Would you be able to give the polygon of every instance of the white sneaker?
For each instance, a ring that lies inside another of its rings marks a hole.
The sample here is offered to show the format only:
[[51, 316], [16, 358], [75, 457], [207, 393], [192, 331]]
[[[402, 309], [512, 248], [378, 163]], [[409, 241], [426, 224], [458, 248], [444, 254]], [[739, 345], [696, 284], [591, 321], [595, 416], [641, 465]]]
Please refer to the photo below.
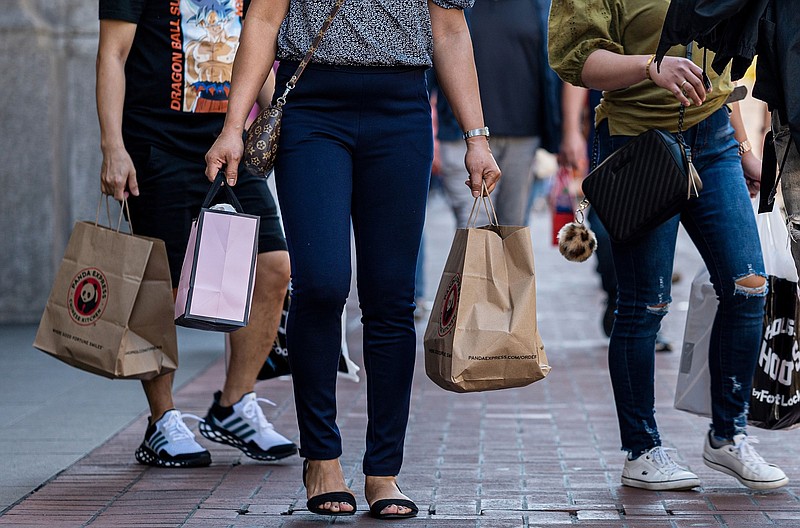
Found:
[[180, 411], [174, 409], [167, 412], [156, 422], [147, 428], [144, 440], [135, 453], [136, 460], [142, 464], [160, 467], [197, 467], [208, 466], [211, 462], [210, 453], [195, 441], [195, 436], [183, 422], [184, 417], [200, 420], [200, 418], [191, 414], [182, 415]]
[[274, 430], [274, 426], [266, 419], [258, 402], [263, 401], [274, 405], [274, 403], [264, 398], [257, 398], [254, 392], [247, 393], [236, 403], [230, 408], [229, 415], [221, 419], [216, 416], [218, 410], [225, 409], [219, 406], [220, 391], [214, 395], [214, 402], [205, 419], [201, 421], [198, 428], [202, 435], [212, 441], [229, 445], [238, 448], [251, 458], [259, 460], [270, 461], [278, 460], [293, 455], [298, 451], [296, 445]]
[[660, 446], [656, 446], [643, 454], [635, 460], [626, 459], [621, 478], [622, 484], [633, 487], [651, 490], [685, 490], [700, 486], [700, 481], [695, 474], [680, 466], [671, 458], [666, 449]]
[[789, 481], [784, 472], [776, 465], [767, 463], [756, 451], [752, 444], [758, 443], [757, 439], [743, 434], [739, 434], [733, 437], [733, 444], [727, 444], [715, 449], [711, 444], [709, 435], [706, 435], [703, 456], [704, 461], [707, 466], [736, 478], [744, 485], [752, 489], [764, 490], [778, 488], [786, 485]]

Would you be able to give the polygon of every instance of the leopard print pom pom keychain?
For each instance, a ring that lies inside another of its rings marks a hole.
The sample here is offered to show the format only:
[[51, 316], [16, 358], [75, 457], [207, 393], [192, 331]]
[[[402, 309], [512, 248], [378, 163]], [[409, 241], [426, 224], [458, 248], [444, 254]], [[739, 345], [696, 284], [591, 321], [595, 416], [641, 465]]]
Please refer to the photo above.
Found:
[[575, 213], [575, 220], [563, 226], [557, 234], [559, 251], [567, 260], [575, 262], [581, 262], [585, 261], [593, 254], [597, 247], [597, 240], [595, 235], [585, 224], [584, 210], [588, 207], [589, 203], [587, 199], [583, 199]]

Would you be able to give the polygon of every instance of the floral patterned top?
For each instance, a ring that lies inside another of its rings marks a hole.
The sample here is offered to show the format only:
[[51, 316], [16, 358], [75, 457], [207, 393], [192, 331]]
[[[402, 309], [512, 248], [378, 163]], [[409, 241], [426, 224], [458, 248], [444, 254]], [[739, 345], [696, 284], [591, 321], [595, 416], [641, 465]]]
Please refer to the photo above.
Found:
[[[314, 55], [312, 62], [327, 64], [363, 66], [432, 66], [433, 37], [427, 0], [346, 0]], [[328, 15], [334, 0], [291, 0], [288, 13], [280, 29], [278, 40], [278, 60], [301, 60]], [[439, 7], [464, 9], [472, 6], [475, 0], [433, 0]]]

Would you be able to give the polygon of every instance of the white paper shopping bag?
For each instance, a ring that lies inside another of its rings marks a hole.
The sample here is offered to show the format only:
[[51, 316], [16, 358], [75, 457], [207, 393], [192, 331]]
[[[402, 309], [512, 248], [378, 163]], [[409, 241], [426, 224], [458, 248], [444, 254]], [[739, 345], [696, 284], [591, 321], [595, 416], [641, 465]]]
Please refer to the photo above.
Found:
[[[176, 324], [194, 328], [219, 331], [232, 331], [247, 325], [254, 286], [258, 245], [259, 217], [242, 213], [241, 207], [224, 179], [225, 174], [221, 172], [205, 200], [199, 216], [193, 223], [177, 292], [175, 312]], [[208, 207], [221, 186], [227, 190], [233, 206], [219, 209]]]

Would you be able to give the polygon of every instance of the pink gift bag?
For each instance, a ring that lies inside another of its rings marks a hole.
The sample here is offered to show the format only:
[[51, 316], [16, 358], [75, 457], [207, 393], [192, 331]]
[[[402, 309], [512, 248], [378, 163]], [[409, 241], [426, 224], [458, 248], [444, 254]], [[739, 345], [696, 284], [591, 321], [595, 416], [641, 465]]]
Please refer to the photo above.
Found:
[[[187, 249], [182, 267], [175, 304], [175, 324], [198, 329], [229, 332], [245, 326], [248, 322], [254, 284], [258, 246], [259, 217], [242, 213], [242, 208], [226, 181], [221, 171], [205, 199], [198, 218], [193, 222]], [[224, 188], [232, 205], [219, 205], [209, 208], [214, 197], [220, 188]]]

